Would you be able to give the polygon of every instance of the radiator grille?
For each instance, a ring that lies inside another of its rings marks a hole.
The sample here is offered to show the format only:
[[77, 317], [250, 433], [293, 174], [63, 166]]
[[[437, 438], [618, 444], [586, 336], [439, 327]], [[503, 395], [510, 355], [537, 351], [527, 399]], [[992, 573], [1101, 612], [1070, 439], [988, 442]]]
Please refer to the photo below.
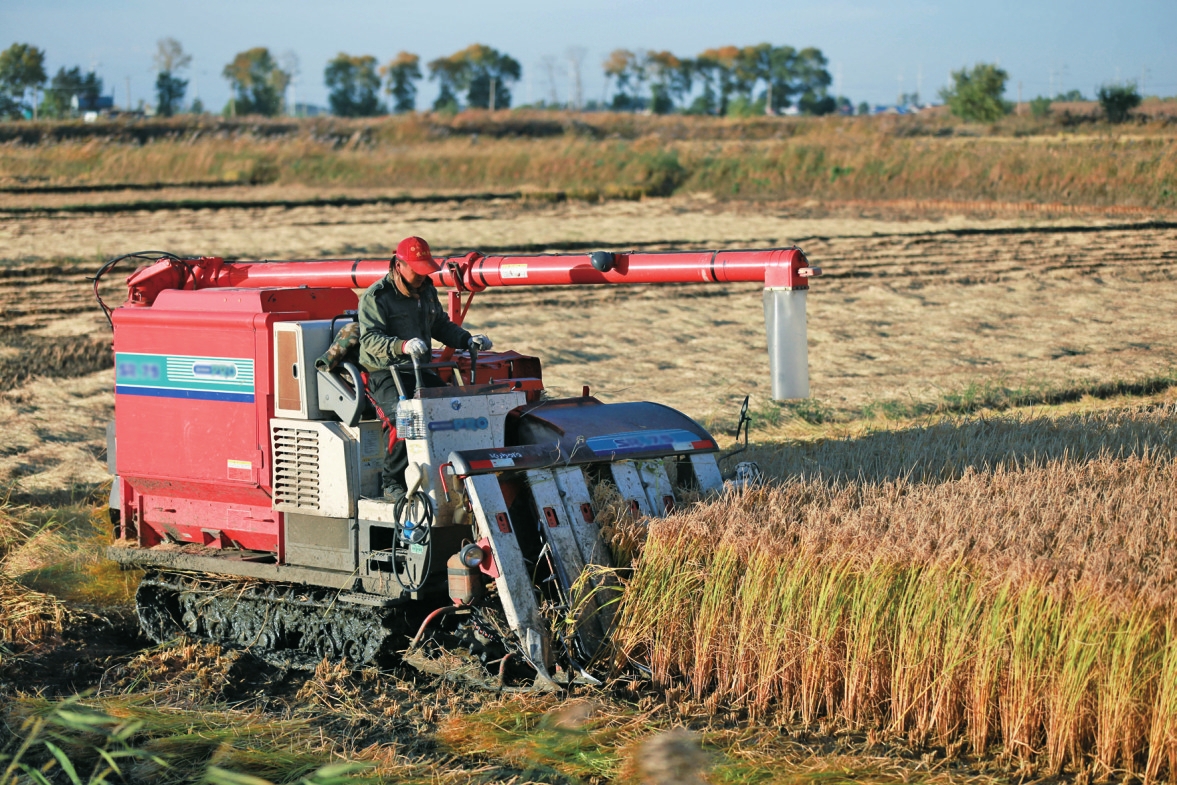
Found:
[[317, 430], [280, 426], [273, 429], [274, 475], [273, 491], [275, 503], [292, 505], [301, 508], [317, 510], [320, 502], [319, 443]]

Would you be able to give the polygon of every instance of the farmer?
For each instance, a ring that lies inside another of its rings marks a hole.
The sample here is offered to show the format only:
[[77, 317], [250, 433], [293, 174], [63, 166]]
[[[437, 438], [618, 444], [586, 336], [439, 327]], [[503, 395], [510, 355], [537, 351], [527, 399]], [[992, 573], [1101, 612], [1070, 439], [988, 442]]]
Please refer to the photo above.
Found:
[[[359, 301], [360, 362], [367, 372], [367, 392], [376, 407], [389, 443], [383, 467], [383, 492], [386, 499], [399, 500], [406, 495], [404, 475], [408, 463], [406, 443], [394, 433], [394, 426], [399, 395], [392, 373], [397, 373], [407, 397], [412, 398], [416, 389], [412, 362], [426, 363], [432, 359], [431, 339], [457, 349], [489, 350], [493, 344], [486, 335], [473, 335], [452, 322], [440, 303], [435, 285], [428, 276], [440, 269], [424, 239], [413, 236], [400, 242], [390, 263], [389, 273], [366, 290]], [[442, 386], [442, 380], [432, 372], [422, 371], [422, 384], [429, 387]]]

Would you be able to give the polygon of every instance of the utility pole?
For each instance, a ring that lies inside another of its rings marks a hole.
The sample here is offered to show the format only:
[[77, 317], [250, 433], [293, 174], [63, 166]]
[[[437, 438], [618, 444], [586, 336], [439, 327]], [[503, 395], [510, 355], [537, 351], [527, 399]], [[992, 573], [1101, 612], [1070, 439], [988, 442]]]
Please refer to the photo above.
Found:
[[1018, 85], [1017, 109], [1017, 113], [1020, 114], [1022, 113], [1022, 102], [1023, 98], [1022, 96], [1023, 84], [1021, 80], [1019, 80]]
[[130, 89], [131, 80], [130, 76], [126, 76], [127, 102], [127, 111], [128, 113], [132, 111], [131, 98], [131, 87]]
[[491, 112], [495, 111], [496, 101], [496, 79], [492, 76], [490, 79], [490, 85], [489, 108]]

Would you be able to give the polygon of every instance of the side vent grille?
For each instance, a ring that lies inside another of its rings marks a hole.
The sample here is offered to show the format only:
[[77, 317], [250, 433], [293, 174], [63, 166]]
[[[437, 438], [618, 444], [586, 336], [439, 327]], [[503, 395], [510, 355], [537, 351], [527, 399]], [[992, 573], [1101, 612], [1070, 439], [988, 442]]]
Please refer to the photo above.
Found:
[[274, 477], [273, 490], [275, 503], [291, 505], [311, 510], [318, 510], [320, 502], [319, 443], [318, 430], [276, 426], [273, 431], [274, 467]]

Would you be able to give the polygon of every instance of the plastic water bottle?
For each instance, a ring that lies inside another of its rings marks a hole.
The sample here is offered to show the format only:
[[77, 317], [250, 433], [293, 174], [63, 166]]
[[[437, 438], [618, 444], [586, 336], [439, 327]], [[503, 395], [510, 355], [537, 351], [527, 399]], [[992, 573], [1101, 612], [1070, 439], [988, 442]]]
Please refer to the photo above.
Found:
[[412, 411], [407, 400], [402, 398], [398, 403], [396, 415], [396, 427], [398, 437], [402, 439], [418, 438], [414, 428], [414, 420]]

